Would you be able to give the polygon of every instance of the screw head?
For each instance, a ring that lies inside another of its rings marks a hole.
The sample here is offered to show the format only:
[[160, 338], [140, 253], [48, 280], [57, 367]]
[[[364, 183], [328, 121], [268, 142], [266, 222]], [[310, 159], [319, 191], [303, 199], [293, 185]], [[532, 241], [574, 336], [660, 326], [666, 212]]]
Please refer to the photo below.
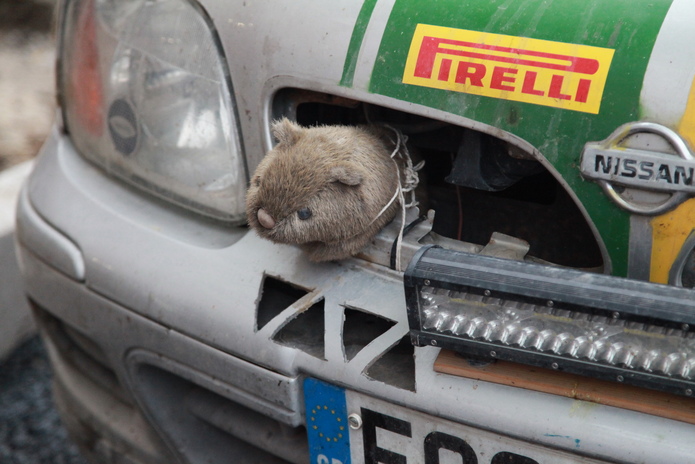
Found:
[[554, 361], [551, 365], [552, 369], [556, 370], [559, 369], [559, 364], [555, 362]]
[[429, 286], [431, 285], [431, 281], [429, 279], [425, 279], [423, 282], [423, 283], [425, 286]]
[[624, 377], [622, 375], [618, 375], [617, 377], [617, 381], [619, 382], [623, 382], [624, 381]]
[[489, 297], [491, 295], [491, 291], [486, 289], [485, 291], [484, 289], [484, 296]]
[[433, 346], [437, 346], [437, 341], [435, 340], [431, 340], [431, 345]]
[[362, 426], [362, 421], [361, 416], [355, 413], [348, 415], [348, 423], [349, 427], [353, 430], [359, 430]]

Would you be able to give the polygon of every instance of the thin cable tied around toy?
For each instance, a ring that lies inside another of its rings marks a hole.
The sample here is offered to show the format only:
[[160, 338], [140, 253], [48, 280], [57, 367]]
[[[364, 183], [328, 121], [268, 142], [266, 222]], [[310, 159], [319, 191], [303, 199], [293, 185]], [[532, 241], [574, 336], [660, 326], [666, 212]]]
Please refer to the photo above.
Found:
[[[390, 156], [396, 166], [398, 185], [391, 200], [384, 206], [377, 216], [373, 219], [372, 223], [375, 221], [398, 199], [401, 206], [401, 224], [396, 244], [396, 271], [402, 271], [401, 264], [401, 250], [406, 218], [406, 212], [408, 208], [416, 207], [418, 204], [415, 194], [415, 190], [419, 183], [419, 177], [418, 172], [425, 164], [424, 160], [420, 161], [417, 165], [413, 165], [412, 160], [407, 145], [407, 136], [403, 134], [398, 130], [390, 126], [385, 126], [396, 134], [396, 140], [391, 142], [396, 146]], [[397, 158], [401, 160], [404, 172], [401, 177], [400, 166]], [[407, 204], [405, 200], [406, 194], [409, 195], [410, 200]]]

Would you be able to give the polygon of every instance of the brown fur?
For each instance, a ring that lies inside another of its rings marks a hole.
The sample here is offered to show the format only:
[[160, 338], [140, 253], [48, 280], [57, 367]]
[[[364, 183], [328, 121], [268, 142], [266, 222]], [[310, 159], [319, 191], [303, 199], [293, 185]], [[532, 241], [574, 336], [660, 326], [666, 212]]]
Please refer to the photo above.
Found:
[[[399, 206], [397, 199], [378, 219], [379, 212], [391, 199], [398, 185], [396, 165], [390, 157], [394, 145], [380, 130], [366, 127], [330, 126], [304, 128], [286, 119], [273, 123], [272, 131], [279, 143], [265, 156], [254, 173], [247, 195], [247, 216], [249, 224], [263, 237], [277, 243], [296, 244], [306, 251], [312, 261], [322, 261], [344, 259], [360, 251], [382, 227], [392, 220]], [[308, 219], [301, 220], [297, 212], [308, 207], [312, 214]], [[267, 218], [266, 213], [272, 217], [272, 223]], [[259, 212], [262, 208], [261, 219], [259, 223]]]

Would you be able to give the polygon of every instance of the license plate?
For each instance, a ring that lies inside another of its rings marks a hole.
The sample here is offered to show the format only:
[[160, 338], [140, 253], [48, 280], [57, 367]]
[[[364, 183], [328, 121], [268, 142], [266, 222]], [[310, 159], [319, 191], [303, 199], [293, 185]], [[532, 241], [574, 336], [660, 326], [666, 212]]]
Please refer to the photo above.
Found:
[[304, 384], [306, 415], [311, 464], [525, 464], [583, 464], [600, 463], [593, 460], [488, 432], [425, 414], [332, 385], [309, 377]]

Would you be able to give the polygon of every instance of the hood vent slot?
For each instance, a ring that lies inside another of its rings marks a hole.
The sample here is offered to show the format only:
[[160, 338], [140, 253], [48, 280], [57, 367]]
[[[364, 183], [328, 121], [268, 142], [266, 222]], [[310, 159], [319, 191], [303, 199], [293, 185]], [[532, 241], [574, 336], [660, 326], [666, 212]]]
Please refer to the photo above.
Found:
[[282, 311], [309, 293], [309, 291], [280, 280], [271, 276], [266, 275], [263, 280], [260, 295], [258, 300], [256, 318], [256, 331], [261, 329]]
[[395, 325], [395, 322], [385, 318], [356, 309], [346, 307], [344, 312], [345, 318], [343, 329], [343, 340], [345, 359], [349, 361], [366, 346]]
[[300, 313], [283, 326], [273, 337], [274, 341], [283, 345], [299, 349], [311, 355], [320, 359], [325, 359], [325, 341], [324, 343], [325, 329], [324, 300], [321, 299]]
[[366, 377], [400, 388], [411, 391], [416, 391], [415, 376], [414, 348], [410, 341], [410, 337], [406, 336], [398, 343], [380, 357], [365, 370]]

